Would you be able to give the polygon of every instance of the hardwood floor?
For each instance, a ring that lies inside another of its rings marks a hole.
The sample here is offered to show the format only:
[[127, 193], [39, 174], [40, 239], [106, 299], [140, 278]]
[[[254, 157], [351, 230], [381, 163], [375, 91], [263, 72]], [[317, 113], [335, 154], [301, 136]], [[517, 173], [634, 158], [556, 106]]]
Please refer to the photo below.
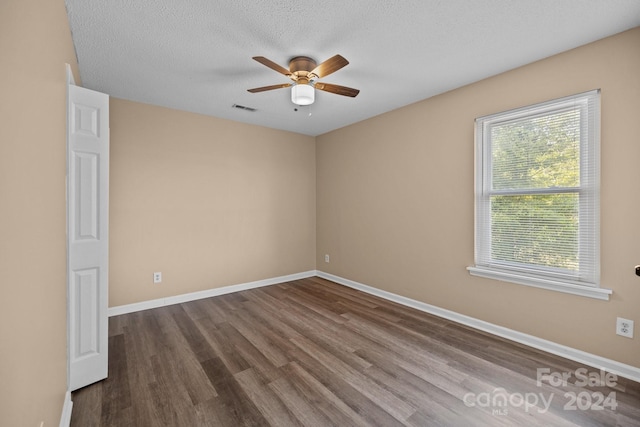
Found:
[[[72, 426], [391, 426], [533, 426], [640, 426], [640, 384], [623, 378], [609, 378], [611, 387], [596, 385], [597, 370], [318, 278], [303, 280], [109, 318], [109, 378], [73, 393]], [[548, 368], [547, 377], [537, 385], [538, 369]], [[571, 375], [566, 385], [558, 384], [562, 375]], [[591, 385], [582, 385], [590, 375]]]

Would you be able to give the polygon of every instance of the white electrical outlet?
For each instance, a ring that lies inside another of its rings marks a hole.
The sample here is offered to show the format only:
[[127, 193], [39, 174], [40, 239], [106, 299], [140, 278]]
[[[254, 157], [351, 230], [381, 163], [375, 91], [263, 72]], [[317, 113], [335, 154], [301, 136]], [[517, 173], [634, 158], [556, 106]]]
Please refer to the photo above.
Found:
[[616, 324], [616, 332], [618, 335], [630, 338], [633, 338], [634, 321], [618, 317]]
[[329, 263], [330, 261], [330, 256], [327, 254], [325, 254], [324, 260], [325, 258], [325, 263]]
[[156, 283], [161, 283], [162, 281], [162, 273], [160, 272], [154, 272], [153, 275], [153, 282]]

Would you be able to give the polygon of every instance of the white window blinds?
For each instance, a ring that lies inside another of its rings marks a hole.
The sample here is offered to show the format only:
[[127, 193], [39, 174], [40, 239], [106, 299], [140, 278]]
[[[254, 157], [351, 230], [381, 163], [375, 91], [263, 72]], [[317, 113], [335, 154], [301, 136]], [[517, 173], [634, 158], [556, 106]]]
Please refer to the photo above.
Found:
[[600, 97], [598, 90], [476, 119], [476, 190], [475, 257], [476, 269], [490, 270], [507, 278], [538, 279], [543, 281], [574, 286], [599, 286], [599, 139]]

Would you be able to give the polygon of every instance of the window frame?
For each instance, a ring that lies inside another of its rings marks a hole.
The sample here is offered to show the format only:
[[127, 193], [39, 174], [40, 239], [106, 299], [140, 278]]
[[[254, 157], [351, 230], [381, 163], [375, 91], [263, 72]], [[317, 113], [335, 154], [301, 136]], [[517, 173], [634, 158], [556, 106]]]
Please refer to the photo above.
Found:
[[[477, 118], [475, 122], [475, 205], [474, 249], [475, 265], [467, 268], [471, 275], [601, 299], [608, 300], [611, 290], [600, 287], [599, 195], [600, 191], [600, 90], [590, 91]], [[492, 190], [492, 151], [491, 130], [493, 126], [552, 114], [580, 107], [580, 187]], [[579, 224], [578, 234], [579, 246], [578, 251], [581, 262], [576, 276], [552, 267], [535, 266], [531, 264], [494, 260], [491, 255], [491, 196], [499, 194], [510, 195], [533, 194], [571, 194], [578, 194]]]

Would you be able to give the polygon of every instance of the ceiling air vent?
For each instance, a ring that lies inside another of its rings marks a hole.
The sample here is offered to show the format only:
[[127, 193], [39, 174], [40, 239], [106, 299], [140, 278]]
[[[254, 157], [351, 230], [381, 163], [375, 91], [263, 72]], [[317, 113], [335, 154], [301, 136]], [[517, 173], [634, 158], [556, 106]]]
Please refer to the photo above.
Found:
[[254, 108], [241, 105], [237, 104], [233, 104], [232, 107], [233, 108], [244, 110], [252, 112], [256, 111], [256, 109]]

